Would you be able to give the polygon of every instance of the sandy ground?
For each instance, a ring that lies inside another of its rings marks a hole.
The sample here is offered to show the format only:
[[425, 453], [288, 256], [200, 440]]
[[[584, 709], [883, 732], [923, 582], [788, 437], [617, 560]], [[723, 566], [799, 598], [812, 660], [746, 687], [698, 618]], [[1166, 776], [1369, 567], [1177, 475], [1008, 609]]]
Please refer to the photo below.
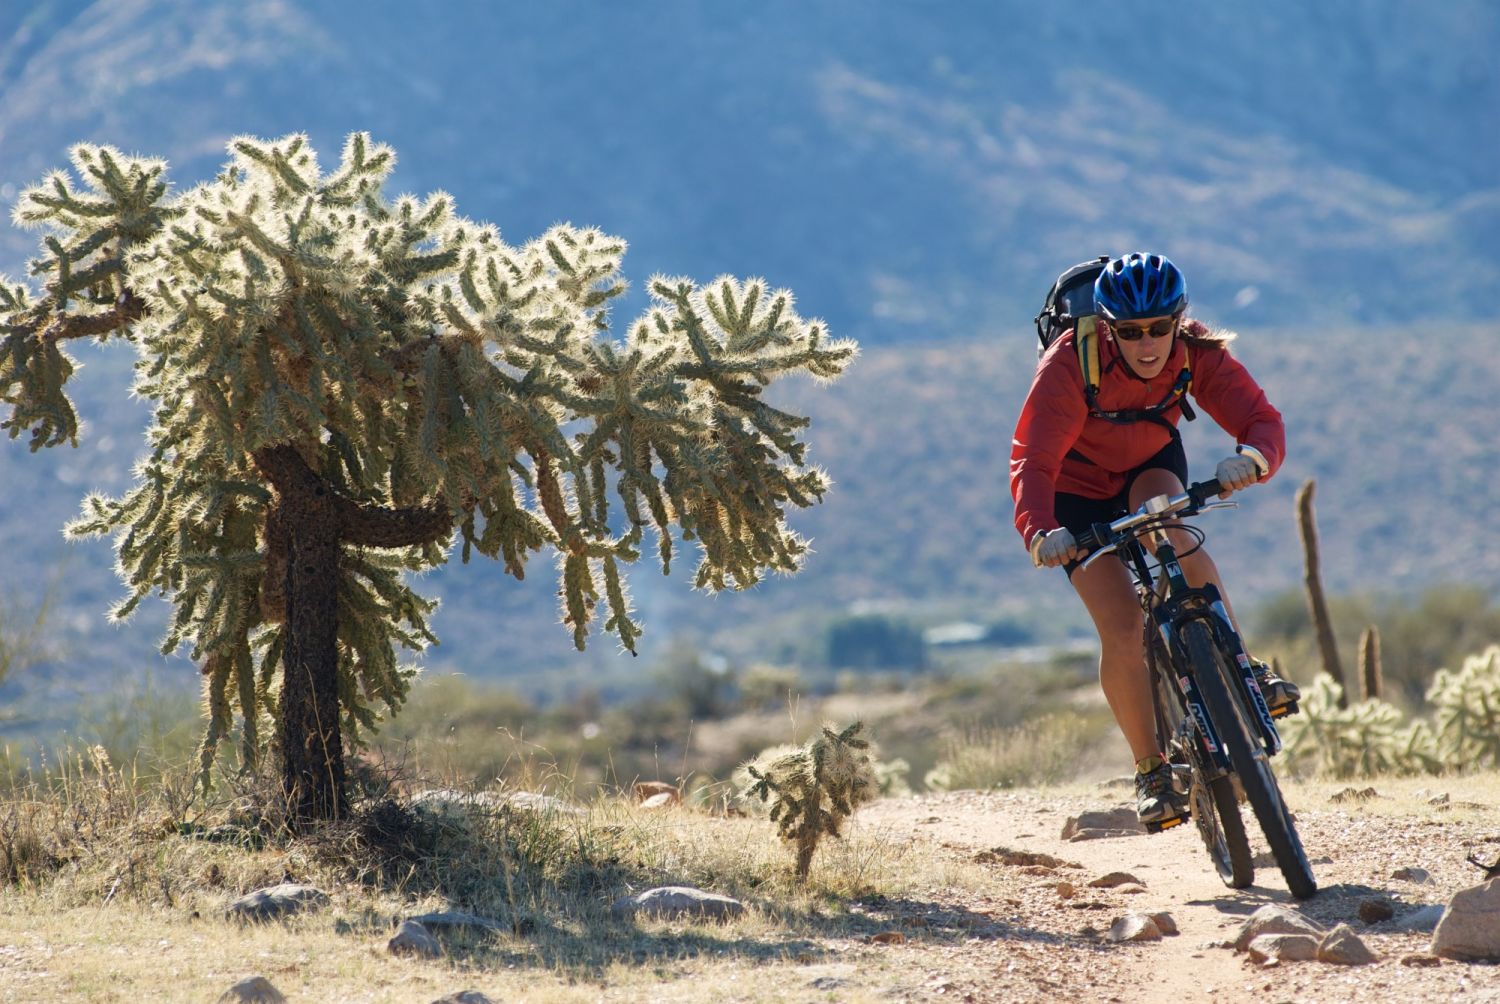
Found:
[[[267, 975], [293, 1001], [429, 1002], [463, 987], [482, 989], [494, 1001], [566, 1004], [578, 1002], [891, 1004], [895, 1002], [1308, 1002], [1500, 1002], [1500, 966], [1440, 960], [1429, 954], [1430, 933], [1405, 929], [1412, 914], [1484, 879], [1465, 857], [1500, 858], [1500, 776], [1359, 782], [1366, 798], [1335, 797], [1355, 789], [1341, 784], [1288, 785], [1288, 797], [1321, 888], [1314, 898], [1296, 904], [1274, 865], [1262, 861], [1250, 889], [1228, 890], [1213, 870], [1193, 827], [1075, 842], [1061, 837], [1068, 818], [1130, 804], [1128, 788], [1084, 783], [1062, 789], [955, 793], [879, 801], [858, 809], [840, 841], [821, 851], [814, 868], [837, 868], [850, 877], [866, 864], [910, 870], [903, 880], [871, 883], [885, 893], [815, 901], [786, 919], [774, 897], [731, 926], [644, 921], [634, 936], [622, 929], [607, 971], [585, 978], [555, 971], [536, 936], [502, 937], [478, 955], [435, 960], [392, 956], [385, 947], [390, 932], [362, 892], [339, 897], [333, 908], [274, 925], [231, 926], [184, 904], [95, 903], [60, 912], [0, 890], [0, 1001], [30, 1004], [68, 1001], [213, 1000], [236, 978]], [[1258, 966], [1230, 946], [1247, 917], [1271, 902], [1294, 907], [1325, 928], [1346, 922], [1379, 958], [1357, 968], [1310, 961]], [[658, 822], [704, 839], [760, 845], [768, 838], [756, 821], [672, 810]], [[1129, 913], [1169, 913], [1179, 933], [1147, 942], [1115, 943], [1107, 937], [1113, 921]], [[1394, 916], [1371, 924], [1360, 919], [1361, 903], [1389, 900]], [[1130, 883], [1095, 888], [1093, 880], [1128, 872]]]
[[[932, 843], [938, 851], [982, 862], [1000, 879], [1001, 901], [976, 902], [957, 889], [951, 907], [986, 915], [1010, 929], [998, 938], [974, 938], [947, 955], [948, 973], [926, 959], [912, 963], [934, 974], [922, 991], [897, 997], [974, 1001], [1199, 1001], [1500, 1001], [1500, 967], [1433, 960], [1428, 933], [1401, 931], [1402, 920], [1426, 904], [1444, 904], [1455, 891], [1482, 882], [1484, 874], [1463, 859], [1470, 853], [1491, 861], [1500, 853], [1500, 800], [1467, 801], [1460, 780], [1448, 784], [1449, 806], [1427, 806], [1436, 791], [1414, 795], [1415, 781], [1379, 784], [1388, 792], [1362, 802], [1333, 799], [1343, 786], [1309, 786], [1288, 792], [1321, 891], [1300, 904], [1291, 898], [1258, 833], [1251, 836], [1259, 857], [1255, 884], [1244, 890], [1227, 889], [1212, 868], [1195, 829], [1186, 825], [1164, 833], [1069, 842], [1060, 837], [1069, 815], [1127, 804], [1125, 787], [1066, 792], [966, 792], [877, 803], [860, 811], [860, 825], [885, 831], [889, 839]], [[1257, 966], [1229, 946], [1250, 914], [1268, 902], [1293, 906], [1325, 927], [1348, 922], [1380, 960], [1358, 968], [1310, 961]], [[1180, 933], [1150, 942], [1117, 945], [1106, 938], [1113, 920], [1128, 912], [1169, 912]], [[1395, 914], [1390, 921], [1368, 924], [1359, 919], [1359, 903], [1382, 896], [1394, 902]], [[1088, 882], [1122, 870], [1140, 881], [1134, 885], [1093, 889]], [[1035, 865], [996, 849], [1051, 855], [1064, 863], [1053, 867]], [[1430, 874], [1425, 882], [1392, 877], [1402, 868], [1420, 868]]]

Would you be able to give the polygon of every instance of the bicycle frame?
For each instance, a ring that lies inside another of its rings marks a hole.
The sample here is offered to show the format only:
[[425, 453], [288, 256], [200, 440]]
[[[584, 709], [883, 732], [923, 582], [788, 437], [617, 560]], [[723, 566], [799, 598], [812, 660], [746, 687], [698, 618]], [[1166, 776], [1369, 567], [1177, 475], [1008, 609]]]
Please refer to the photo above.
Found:
[[[1177, 685], [1187, 712], [1196, 723], [1208, 753], [1219, 772], [1232, 771], [1222, 743], [1204, 705], [1180, 639], [1182, 625], [1191, 620], [1205, 620], [1224, 651], [1230, 654], [1239, 670], [1239, 685], [1254, 713], [1257, 732], [1267, 755], [1276, 755], [1283, 745], [1255, 677], [1245, 646], [1216, 587], [1211, 584], [1195, 588], [1188, 583], [1166, 529], [1171, 525], [1167, 517], [1182, 497], [1161, 497], [1146, 503], [1162, 515], [1116, 551], [1136, 583], [1148, 629], [1160, 638], [1171, 665], [1159, 668]], [[1233, 508], [1236, 502], [1204, 503], [1200, 509]], [[1156, 569], [1140, 537], [1147, 537], [1154, 548]], [[1147, 646], [1147, 658], [1155, 657], [1151, 646]]]

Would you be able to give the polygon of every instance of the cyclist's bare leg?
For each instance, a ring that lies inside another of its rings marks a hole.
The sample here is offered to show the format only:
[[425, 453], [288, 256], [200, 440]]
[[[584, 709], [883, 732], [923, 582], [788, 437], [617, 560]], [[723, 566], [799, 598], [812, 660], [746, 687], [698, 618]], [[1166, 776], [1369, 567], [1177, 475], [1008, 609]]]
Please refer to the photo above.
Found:
[[1100, 682], [1108, 703], [1135, 761], [1158, 752], [1143, 644], [1143, 615], [1130, 578], [1124, 566], [1116, 560], [1101, 560], [1084, 569], [1076, 569], [1071, 576], [1071, 582], [1085, 604], [1099, 634], [1101, 643]]

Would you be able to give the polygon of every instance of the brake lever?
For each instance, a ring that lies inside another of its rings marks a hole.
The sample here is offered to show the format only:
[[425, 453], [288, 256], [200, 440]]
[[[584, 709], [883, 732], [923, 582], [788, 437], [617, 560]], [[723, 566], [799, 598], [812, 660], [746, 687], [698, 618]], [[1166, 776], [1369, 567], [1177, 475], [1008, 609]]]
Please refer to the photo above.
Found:
[[1093, 552], [1083, 561], [1079, 567], [1080, 570], [1085, 570], [1099, 558], [1116, 550], [1117, 544], [1111, 543]]

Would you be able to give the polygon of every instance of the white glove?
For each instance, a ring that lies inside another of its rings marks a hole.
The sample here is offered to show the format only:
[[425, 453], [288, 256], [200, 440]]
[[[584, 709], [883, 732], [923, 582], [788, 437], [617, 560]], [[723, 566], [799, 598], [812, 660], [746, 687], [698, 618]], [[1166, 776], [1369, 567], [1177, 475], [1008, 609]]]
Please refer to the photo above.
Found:
[[1260, 475], [1259, 467], [1251, 457], [1244, 455], [1234, 455], [1226, 458], [1218, 464], [1215, 476], [1221, 485], [1220, 499], [1227, 498], [1231, 492], [1246, 488], [1258, 482]]
[[1056, 567], [1076, 558], [1078, 554], [1075, 539], [1071, 532], [1064, 527], [1036, 534], [1033, 538], [1030, 549], [1035, 567]]

